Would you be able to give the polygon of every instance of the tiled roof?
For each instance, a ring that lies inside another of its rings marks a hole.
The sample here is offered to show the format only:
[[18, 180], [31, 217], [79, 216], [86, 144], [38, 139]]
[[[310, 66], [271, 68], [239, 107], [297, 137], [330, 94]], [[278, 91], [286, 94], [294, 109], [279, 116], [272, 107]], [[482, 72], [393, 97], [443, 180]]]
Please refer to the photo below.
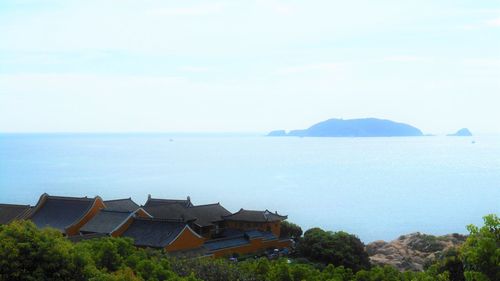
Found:
[[150, 207], [144, 206], [144, 209], [155, 218], [166, 219], [178, 219], [186, 221], [191, 221], [197, 219], [194, 217], [187, 211], [187, 208], [182, 205], [174, 203], [176, 204], [171, 204], [151, 206]]
[[80, 230], [81, 232], [92, 233], [104, 233], [109, 234], [119, 226], [119, 225], [123, 223], [131, 216], [132, 212], [128, 212], [112, 211], [106, 209], [102, 210], [83, 226]]
[[249, 238], [250, 239], [258, 238], [262, 238], [263, 237], [263, 233], [261, 231], [257, 230], [250, 230], [245, 232], [245, 236]]
[[12, 221], [18, 219], [22, 219], [26, 217], [29, 213], [31, 208], [29, 205], [24, 205], [4, 204], [0, 204], [0, 224], [7, 224]]
[[207, 241], [204, 245], [205, 248], [210, 251], [215, 251], [223, 249], [228, 248], [246, 245], [250, 244], [250, 243], [246, 238], [242, 237], [232, 237], [230, 238], [225, 238], [214, 240]]
[[280, 221], [285, 220], [288, 216], [283, 216], [276, 213], [273, 213], [267, 210], [263, 211], [249, 210], [239, 209], [241, 210], [231, 215], [224, 216], [222, 219], [230, 221], [237, 221], [260, 222], [267, 222]]
[[189, 195], [186, 200], [182, 199], [166, 199], [152, 198], [151, 195], [148, 195], [148, 199], [144, 205], [144, 207], [151, 207], [155, 206], [162, 205], [179, 204], [185, 207], [190, 207], [194, 205], [192, 204]]
[[169, 245], [183, 230], [187, 225], [182, 222], [157, 219], [139, 218], [135, 218], [132, 223], [124, 233], [121, 236], [133, 238], [136, 246], [150, 247], [155, 248], [163, 248]]
[[79, 197], [66, 197], [50, 196], [45, 194], [40, 198], [46, 197], [46, 201], [40, 206], [37, 205], [29, 217], [38, 227], [52, 227], [63, 231], [83, 217], [87, 213], [94, 203], [96, 199], [95, 198]]
[[263, 236], [262, 235], [263, 240], [267, 241], [268, 240], [276, 240], [279, 238], [277, 237], [271, 232], [262, 232]]
[[217, 221], [221, 221], [223, 216], [226, 216], [231, 214], [230, 212], [218, 203], [213, 204], [201, 205], [186, 208], [189, 215], [196, 218], [196, 220], [194, 223], [202, 227], [211, 225]]
[[153, 217], [167, 219], [182, 219], [186, 221], [190, 221], [194, 220], [194, 223], [202, 227], [209, 226], [214, 223], [212, 222], [221, 221], [223, 216], [226, 216], [232, 214], [230, 212], [218, 203], [213, 204], [201, 205], [196, 206], [186, 207], [180, 204], [175, 203], [171, 204], [160, 205], [148, 207], [144, 207], [146, 211], [152, 215]]
[[265, 241], [278, 239], [272, 232], [266, 232], [258, 230], [243, 231], [232, 229], [226, 229], [225, 233], [226, 237], [218, 239], [210, 240], [204, 243], [204, 247], [209, 251], [215, 251], [223, 249], [228, 248], [246, 245], [250, 244], [249, 240], [259, 238]]
[[249, 239], [261, 238], [266, 241], [269, 240], [273, 240], [278, 239], [273, 233], [269, 231], [252, 230], [248, 231], [245, 231], [243, 235]]
[[127, 199], [122, 199], [108, 200], [104, 201], [107, 210], [118, 211], [125, 211], [132, 212], [140, 208], [140, 206], [134, 202], [131, 198], [125, 198]]

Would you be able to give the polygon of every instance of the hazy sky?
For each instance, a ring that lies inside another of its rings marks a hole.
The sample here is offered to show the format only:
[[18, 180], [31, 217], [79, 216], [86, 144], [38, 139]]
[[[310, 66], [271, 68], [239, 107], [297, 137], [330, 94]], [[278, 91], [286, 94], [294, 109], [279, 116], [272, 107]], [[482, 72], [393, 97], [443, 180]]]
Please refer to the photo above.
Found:
[[303, 128], [328, 118], [380, 117], [413, 124], [427, 133], [446, 133], [468, 126], [473, 132], [500, 132], [500, 1], [460, 0], [366, 1], [273, 1], [181, 1], [115, 0], [53, 1], [1, 0], [0, 5], [0, 131], [57, 131], [260, 131]]

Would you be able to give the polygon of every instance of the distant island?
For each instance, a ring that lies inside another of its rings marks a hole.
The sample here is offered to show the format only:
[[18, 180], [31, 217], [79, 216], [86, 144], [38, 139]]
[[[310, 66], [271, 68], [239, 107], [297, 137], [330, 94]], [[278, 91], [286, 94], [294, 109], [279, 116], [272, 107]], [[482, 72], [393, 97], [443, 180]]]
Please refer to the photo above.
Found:
[[389, 137], [412, 136], [424, 136], [421, 130], [408, 124], [400, 123], [388, 120], [373, 118], [366, 118], [362, 119], [331, 119], [315, 124], [307, 129], [299, 130], [293, 130], [287, 133], [285, 130], [276, 130], [269, 133], [268, 136], [278, 137], [279, 136], [315, 137]]
[[469, 129], [465, 128], [463, 128], [459, 130], [456, 133], [452, 134], [448, 134], [448, 136], [472, 136], [472, 134]]

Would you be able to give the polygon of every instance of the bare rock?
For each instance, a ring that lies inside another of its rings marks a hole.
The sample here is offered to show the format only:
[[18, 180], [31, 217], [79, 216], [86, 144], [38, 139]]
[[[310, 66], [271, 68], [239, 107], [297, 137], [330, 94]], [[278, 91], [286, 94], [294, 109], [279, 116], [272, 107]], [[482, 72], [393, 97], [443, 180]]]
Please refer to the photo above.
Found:
[[381, 266], [386, 265], [391, 265], [402, 271], [409, 270], [420, 271], [424, 270], [424, 265], [429, 261], [433, 260], [440, 254], [452, 248], [457, 247], [465, 241], [466, 236], [458, 234], [452, 234], [441, 236], [436, 236], [424, 234], [417, 232], [398, 237], [397, 239], [390, 242], [378, 241], [373, 242], [366, 245], [366, 250], [370, 257], [372, 264]]

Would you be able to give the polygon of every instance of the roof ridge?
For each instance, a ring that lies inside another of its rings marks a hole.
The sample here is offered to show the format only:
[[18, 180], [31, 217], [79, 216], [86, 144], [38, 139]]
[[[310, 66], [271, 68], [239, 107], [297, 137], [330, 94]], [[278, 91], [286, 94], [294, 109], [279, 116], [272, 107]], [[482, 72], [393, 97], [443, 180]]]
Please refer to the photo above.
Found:
[[183, 219], [161, 218], [154, 217], [148, 218], [140, 217], [136, 217], [135, 220], [153, 221], [162, 222], [175, 222], [182, 223], [186, 224], [186, 221]]
[[105, 212], [122, 213], [126, 213], [131, 214], [129, 213], [133, 213], [136, 211], [126, 211], [116, 210], [104, 208], [105, 209], [101, 209], [100, 211]]
[[166, 205], [157, 205], [149, 206], [141, 205], [140, 207], [152, 208], [169, 207], [173, 205], [176, 205], [180, 207], [185, 209], [189, 209], [190, 207], [185, 206], [185, 205], [178, 202], [174, 202], [174, 203]]
[[219, 205], [221, 206], [220, 202], [216, 202], [218, 203], [210, 203], [208, 204], [194, 205], [186, 208], [189, 209], [198, 207], [211, 206], [215, 205]]
[[0, 203], [0, 206], [11, 206], [26, 207], [31, 207], [31, 205], [27, 204], [29, 205], [19, 204], [12, 204], [4, 203]]
[[107, 202], [120, 201], [130, 200], [133, 201], [131, 198], [131, 197], [128, 198], [118, 199], [104, 200], [104, 202]]
[[188, 199], [176, 199], [160, 198], [149, 198], [149, 200], [167, 201], [188, 201]]
[[83, 197], [79, 197], [63, 196], [59, 196], [47, 195], [47, 199], [54, 199], [67, 200], [71, 200], [88, 201], [86, 200], [91, 201], [95, 200], [98, 196], [94, 197], [86, 197], [88, 196]]

